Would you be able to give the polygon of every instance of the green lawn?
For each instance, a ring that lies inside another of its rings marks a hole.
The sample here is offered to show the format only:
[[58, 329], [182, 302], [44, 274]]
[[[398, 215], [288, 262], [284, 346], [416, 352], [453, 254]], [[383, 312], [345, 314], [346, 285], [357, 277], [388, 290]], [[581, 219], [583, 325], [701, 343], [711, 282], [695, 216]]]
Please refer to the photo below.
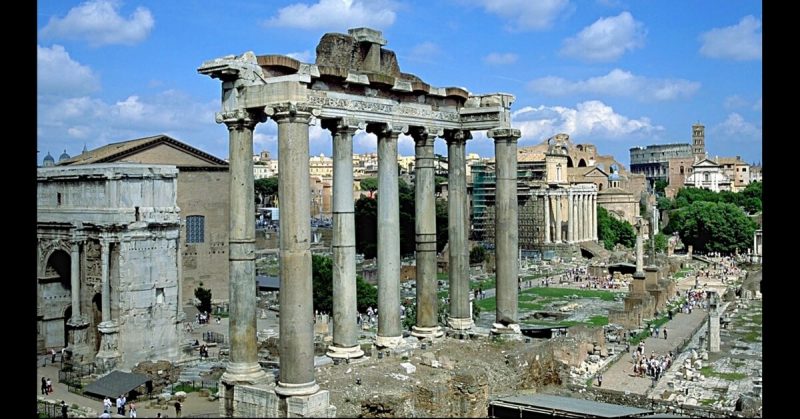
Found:
[[747, 378], [747, 374], [735, 372], [730, 373], [718, 372], [714, 371], [711, 366], [705, 366], [700, 369], [700, 371], [704, 376], [711, 377], [717, 377], [729, 381], [738, 381]]
[[540, 287], [538, 288], [533, 288], [522, 291], [522, 294], [533, 294], [538, 296], [562, 299], [567, 296], [576, 295], [582, 298], [599, 298], [605, 301], [615, 301], [616, 297], [619, 292], [615, 292], [599, 290], [589, 290], [562, 288]]

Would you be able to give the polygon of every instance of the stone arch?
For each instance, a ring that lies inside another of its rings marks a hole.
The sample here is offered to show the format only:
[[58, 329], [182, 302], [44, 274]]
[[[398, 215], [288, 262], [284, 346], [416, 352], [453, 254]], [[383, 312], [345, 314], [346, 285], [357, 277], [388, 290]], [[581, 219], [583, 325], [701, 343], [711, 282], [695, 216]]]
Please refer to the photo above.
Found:
[[582, 158], [581, 158], [578, 163], [578, 167], [586, 167], [587, 165], [586, 161]]
[[69, 252], [61, 248], [47, 249], [43, 272], [37, 277], [37, 305], [39, 306], [38, 329], [44, 348], [58, 348], [66, 346], [68, 342], [67, 327], [66, 322], [70, 319], [66, 316], [71, 314], [71, 299], [72, 295], [71, 280], [71, 258]]
[[56, 239], [52, 240], [39, 241], [39, 258], [37, 270], [37, 274], [39, 277], [44, 276], [47, 268], [47, 264], [52, 254], [56, 251], [60, 250], [69, 255], [71, 251], [71, 247], [69, 243], [66, 239]]
[[567, 167], [574, 167], [574, 164], [572, 158], [570, 156], [566, 156], [567, 162]]

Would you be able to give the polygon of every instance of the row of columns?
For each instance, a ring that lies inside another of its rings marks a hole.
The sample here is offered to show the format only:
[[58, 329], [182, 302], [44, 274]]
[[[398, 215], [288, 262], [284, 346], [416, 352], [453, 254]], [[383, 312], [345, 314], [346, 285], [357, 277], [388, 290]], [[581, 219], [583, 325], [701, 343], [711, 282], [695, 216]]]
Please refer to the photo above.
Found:
[[[317, 113], [304, 104], [285, 103], [269, 106], [264, 111], [278, 124], [279, 196], [282, 212], [280, 242], [280, 377], [275, 392], [285, 396], [309, 395], [319, 391], [314, 376], [312, 283], [309, 214], [308, 125]], [[450, 244], [450, 326], [456, 329], [472, 328], [472, 317], [469, 308], [468, 222], [465, 165], [465, 143], [471, 137], [467, 130], [440, 130], [432, 133], [421, 127], [412, 127], [407, 131], [415, 139], [416, 169], [417, 323], [412, 332], [420, 338], [442, 336], [437, 320], [436, 242], [433, 149], [435, 137], [441, 134], [448, 143], [449, 167], [448, 229]], [[237, 110], [218, 114], [217, 121], [228, 125], [230, 140], [230, 336], [231, 348], [228, 368], [222, 380], [229, 384], [259, 384], [266, 379], [257, 361], [254, 265], [254, 219], [250, 211], [254, 196], [252, 177], [252, 137], [255, 124], [265, 120], [265, 114]], [[328, 350], [328, 356], [353, 358], [364, 355], [357, 342], [354, 210], [352, 194], [352, 138], [359, 126], [348, 119], [323, 120], [322, 127], [330, 130], [333, 138], [333, 260], [333, 343]], [[397, 141], [401, 132], [387, 123], [366, 123], [365, 130], [378, 136], [378, 329], [375, 345], [383, 347], [396, 347], [402, 340], [400, 317], [400, 255]], [[489, 131], [489, 137], [495, 139], [497, 162], [497, 231], [504, 232], [497, 237], [497, 316], [516, 323], [517, 269], [516, 141], [520, 136], [519, 130], [499, 129]]]
[[[543, 196], [544, 206], [544, 243], [570, 243], [597, 240], [596, 207], [596, 194], [567, 191], [567, 210], [565, 215], [561, 213], [564, 194], [547, 194]], [[564, 218], [567, 218], [567, 234], [563, 235], [561, 228]]]

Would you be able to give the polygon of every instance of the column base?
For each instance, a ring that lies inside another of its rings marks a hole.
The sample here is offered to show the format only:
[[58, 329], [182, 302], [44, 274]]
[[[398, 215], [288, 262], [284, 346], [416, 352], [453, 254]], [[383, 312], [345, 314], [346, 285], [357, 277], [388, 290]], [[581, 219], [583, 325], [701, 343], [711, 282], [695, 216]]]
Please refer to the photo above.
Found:
[[495, 334], [521, 334], [521, 330], [519, 325], [515, 323], [510, 324], [506, 326], [500, 323], [494, 323], [490, 333]]
[[319, 392], [320, 388], [316, 381], [312, 381], [307, 383], [297, 384], [291, 384], [278, 381], [278, 383], [274, 390], [276, 394], [287, 397], [294, 396], [309, 396]]
[[470, 318], [454, 318], [452, 317], [448, 319], [448, 326], [453, 329], [458, 330], [466, 330], [471, 329], [474, 325], [474, 321]]
[[95, 357], [94, 362], [96, 372], [101, 373], [109, 372], [117, 368], [120, 362], [121, 356], [118, 352], [114, 351], [99, 351]]
[[402, 341], [402, 336], [383, 336], [377, 335], [374, 344], [379, 347], [384, 348], [394, 348], [398, 346]]
[[228, 384], [245, 384], [256, 385], [269, 383], [268, 376], [258, 363], [249, 363], [241, 362], [239, 363], [229, 362], [226, 367], [226, 372], [222, 375], [221, 380]]
[[325, 355], [331, 358], [339, 358], [346, 359], [359, 358], [365, 354], [359, 345], [351, 347], [342, 347], [334, 345], [330, 345]]
[[418, 338], [422, 339], [429, 338], [438, 338], [443, 336], [444, 334], [440, 326], [428, 327], [424, 327], [412, 326], [412, 330], [411, 335]]
[[336, 417], [336, 408], [330, 404], [329, 390], [321, 390], [309, 395], [299, 396], [284, 396], [278, 393], [272, 385], [253, 385], [220, 383], [220, 417], [273, 417], [277, 418], [296, 417]]

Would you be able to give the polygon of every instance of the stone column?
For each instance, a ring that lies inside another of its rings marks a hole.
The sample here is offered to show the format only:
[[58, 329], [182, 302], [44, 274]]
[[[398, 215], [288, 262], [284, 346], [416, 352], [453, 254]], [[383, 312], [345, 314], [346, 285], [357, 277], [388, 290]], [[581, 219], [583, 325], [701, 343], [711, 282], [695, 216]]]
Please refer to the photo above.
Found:
[[517, 164], [517, 140], [521, 135], [520, 130], [516, 129], [505, 128], [488, 130], [487, 136], [494, 139], [495, 143], [496, 175], [496, 216], [495, 220], [496, 284], [496, 299], [497, 303], [496, 322], [492, 330], [495, 333], [519, 332], [517, 315], [518, 299], [518, 268], [517, 264], [518, 238]]
[[593, 193], [590, 197], [590, 204], [589, 209], [591, 217], [591, 226], [590, 230], [591, 240], [596, 241], [598, 240], [597, 231], [597, 195]]
[[73, 241], [71, 245], [71, 271], [70, 275], [71, 283], [71, 291], [72, 315], [69, 324], [73, 326], [84, 323], [81, 313], [80, 298], [80, 241]]
[[356, 287], [355, 234], [353, 188], [352, 138], [358, 127], [354, 122], [343, 120], [324, 120], [322, 127], [330, 130], [333, 137], [333, 233], [332, 240], [333, 262], [333, 344], [328, 347], [327, 356], [334, 358], [359, 358], [364, 354], [358, 343], [358, 336]]
[[120, 357], [118, 350], [118, 334], [119, 328], [117, 322], [111, 319], [111, 296], [109, 272], [110, 248], [110, 244], [109, 239], [101, 237], [100, 241], [101, 247], [101, 316], [102, 321], [98, 326], [101, 341], [99, 350], [95, 358], [95, 362], [96, 368], [102, 372], [109, 371], [116, 367], [117, 362]]
[[639, 218], [636, 223], [636, 271], [634, 274], [635, 277], [644, 277], [643, 264], [643, 228], [644, 224], [642, 219]]
[[589, 224], [588, 222], [589, 216], [587, 196], [584, 192], [581, 196], [581, 241], [586, 241], [589, 239], [588, 234], [589, 228]]
[[314, 326], [312, 277], [310, 216], [309, 144], [308, 127], [317, 111], [304, 104], [286, 103], [269, 107], [265, 110], [278, 125], [279, 187], [280, 231], [280, 263], [281, 289], [279, 294], [280, 314], [279, 328], [280, 332], [280, 378], [274, 392], [282, 396], [302, 396], [318, 393], [319, 387], [315, 380], [314, 361]]
[[446, 130], [445, 139], [448, 145], [448, 221], [450, 314], [448, 322], [451, 328], [459, 330], [470, 329], [473, 325], [472, 315], [469, 309], [469, 256], [468, 241], [465, 220], [469, 219], [466, 210], [467, 193], [466, 186], [465, 143], [471, 136], [470, 131], [454, 130]]
[[[253, 130], [257, 123], [263, 120], [263, 116], [243, 109], [216, 115], [216, 123], [225, 123], [229, 131], [229, 191], [230, 203], [229, 232], [229, 328], [230, 356], [226, 371], [221, 380], [228, 384], [254, 384], [266, 381], [266, 375], [258, 363], [256, 331], [255, 237], [255, 218], [253, 212], [254, 193], [252, 151]], [[281, 298], [287, 283], [285, 277], [282, 278]]]
[[436, 134], [421, 128], [415, 128], [410, 132], [415, 141], [415, 200], [416, 268], [416, 325], [412, 327], [412, 335], [421, 338], [439, 337], [443, 334], [438, 324], [437, 272], [435, 190], [434, 150], [434, 145]]
[[551, 240], [550, 233], [551, 228], [550, 223], [550, 199], [548, 194], [543, 195], [544, 219], [544, 243], [549, 244]]
[[556, 243], [562, 243], [561, 219], [560, 202], [561, 204], [560, 194], [556, 194], [553, 196], [554, 202], [554, 232], [555, 232], [553, 241]]
[[378, 151], [378, 229], [377, 233], [378, 261], [378, 329], [375, 344], [380, 347], [395, 347], [402, 341], [400, 317], [400, 288], [399, 201], [397, 152], [397, 140], [400, 132], [393, 130], [391, 125], [383, 123], [374, 123], [367, 126], [367, 132], [377, 135]]
[[577, 212], [573, 195], [571, 189], [568, 193], [568, 231], [567, 238], [569, 243], [573, 243], [575, 240], [575, 223], [577, 216]]

